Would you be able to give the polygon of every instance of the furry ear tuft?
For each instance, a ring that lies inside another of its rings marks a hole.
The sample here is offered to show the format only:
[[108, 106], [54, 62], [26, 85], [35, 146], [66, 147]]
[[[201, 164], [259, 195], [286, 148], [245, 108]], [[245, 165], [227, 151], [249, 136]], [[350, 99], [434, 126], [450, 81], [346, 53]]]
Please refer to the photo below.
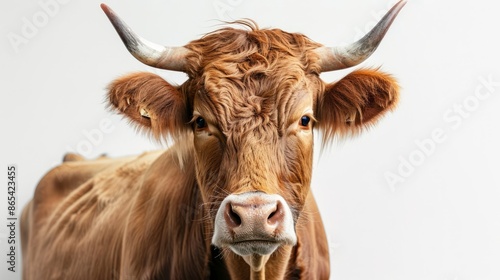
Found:
[[113, 81], [108, 88], [109, 107], [119, 112], [124, 115], [141, 130], [149, 132], [158, 140], [168, 135], [175, 137], [179, 136], [186, 128], [189, 121], [186, 98], [178, 89], [167, 82], [159, 76], [151, 73], [142, 72], [127, 75]]
[[318, 102], [318, 127], [322, 130], [324, 143], [339, 137], [354, 136], [360, 133], [364, 129], [373, 125], [387, 112], [395, 108], [398, 102], [399, 96], [399, 87], [395, 79], [390, 75], [382, 72], [377, 69], [360, 69], [349, 74], [336, 83], [328, 84]]

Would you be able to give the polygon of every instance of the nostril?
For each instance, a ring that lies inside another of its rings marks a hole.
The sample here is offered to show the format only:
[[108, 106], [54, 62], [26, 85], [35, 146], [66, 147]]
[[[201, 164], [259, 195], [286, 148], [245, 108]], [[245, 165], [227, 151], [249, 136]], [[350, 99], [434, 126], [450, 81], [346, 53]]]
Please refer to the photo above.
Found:
[[225, 217], [226, 223], [231, 227], [236, 227], [240, 226], [242, 222], [240, 217], [233, 209], [233, 207], [229, 202], [226, 206]]
[[275, 214], [277, 212], [275, 211], [274, 211], [269, 215], [268, 220], [271, 220]]
[[273, 224], [280, 223], [283, 219], [284, 215], [283, 206], [282, 206], [280, 201], [278, 201], [275, 208], [270, 214], [267, 219], [268, 224]]

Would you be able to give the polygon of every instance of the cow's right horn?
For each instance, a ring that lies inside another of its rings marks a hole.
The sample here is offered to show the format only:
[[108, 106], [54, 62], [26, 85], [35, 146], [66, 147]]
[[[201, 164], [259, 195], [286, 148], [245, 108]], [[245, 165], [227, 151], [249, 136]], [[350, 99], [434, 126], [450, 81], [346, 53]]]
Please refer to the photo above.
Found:
[[185, 71], [186, 67], [186, 55], [189, 51], [183, 47], [167, 47], [156, 44], [144, 39], [136, 34], [118, 17], [114, 11], [105, 4], [101, 4], [101, 7], [113, 25], [125, 45], [131, 54], [137, 59], [143, 63], [152, 67], [176, 71]]

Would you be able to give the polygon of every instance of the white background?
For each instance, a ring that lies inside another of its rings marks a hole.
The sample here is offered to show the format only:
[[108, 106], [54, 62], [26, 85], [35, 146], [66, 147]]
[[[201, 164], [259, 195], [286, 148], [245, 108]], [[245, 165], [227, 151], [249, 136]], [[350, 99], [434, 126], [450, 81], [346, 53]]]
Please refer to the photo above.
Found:
[[[332, 145], [319, 156], [320, 145], [317, 141], [313, 188], [321, 209], [331, 248], [332, 279], [341, 280], [379, 279], [384, 280], [500, 280], [500, 185], [498, 160], [500, 156], [500, 70], [498, 66], [500, 54], [498, 5], [492, 1], [412, 0], [403, 9], [375, 54], [360, 66], [380, 66], [397, 77], [402, 87], [400, 106], [373, 129], [356, 138]], [[152, 71], [179, 85], [186, 79], [184, 74], [158, 70], [142, 65], [129, 54], [99, 7], [99, 1], [64, 0], [52, 8], [50, 16], [36, 0], [0, 2], [0, 116], [1, 128], [0, 163], [2, 182], [0, 205], [1, 225], [7, 224], [6, 164], [16, 164], [19, 170], [18, 206], [22, 206], [31, 198], [37, 182], [46, 171], [60, 162], [66, 151], [79, 149], [92, 158], [104, 153], [113, 156], [127, 155], [158, 148], [150, 139], [136, 133], [122, 118], [107, 111], [104, 104], [105, 86], [117, 76], [134, 71]], [[218, 27], [220, 20], [252, 18], [262, 27], [276, 27], [291, 32], [301, 32], [326, 46], [351, 42], [367, 31], [395, 1], [341, 0], [290, 1], [254, 0], [212, 0], [206, 1], [166, 0], [128, 1], [108, 0], [108, 4], [138, 33], [152, 41], [167, 45], [183, 45]], [[6, 268], [7, 228], [0, 225], [0, 279], [18, 279]], [[89, 139], [88, 134], [96, 135], [103, 120], [112, 123], [100, 138]], [[347, 74], [350, 70], [322, 75], [325, 80], [331, 82]], [[389, 173], [401, 180], [391, 184], [386, 178]], [[26, 34], [27, 22], [39, 25]], [[437, 140], [426, 140], [439, 131], [442, 135]], [[485, 88], [483, 80], [494, 82]]]

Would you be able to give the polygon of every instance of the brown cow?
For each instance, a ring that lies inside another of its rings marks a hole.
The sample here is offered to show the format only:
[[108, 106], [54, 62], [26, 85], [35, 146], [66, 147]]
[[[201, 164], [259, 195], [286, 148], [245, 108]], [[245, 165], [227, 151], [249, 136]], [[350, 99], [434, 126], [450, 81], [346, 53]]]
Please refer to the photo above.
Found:
[[252, 21], [239, 21], [246, 29], [223, 28], [181, 47], [162, 47], [135, 35], [106, 5], [102, 7], [131, 53], [142, 62], [155, 67], [186, 72], [190, 78], [180, 86], [174, 86], [152, 73], [134, 73], [116, 80], [109, 87], [109, 103], [112, 108], [128, 117], [132, 122], [158, 139], [172, 138], [174, 144], [168, 150], [119, 159], [102, 158], [88, 162], [75, 155], [67, 156], [68, 160], [45, 175], [37, 187], [34, 197], [22, 214], [22, 237], [25, 279], [329, 279], [329, 254], [324, 228], [310, 188], [313, 152], [313, 127], [322, 130], [324, 141], [355, 134], [374, 123], [398, 102], [398, 87], [392, 76], [373, 69], [356, 70], [337, 82], [326, 85], [319, 77], [321, 72], [345, 68], [359, 64], [374, 51], [405, 2], [401, 1], [394, 6], [372, 31], [357, 42], [345, 47], [324, 47], [302, 35], [276, 30], [261, 30]]

